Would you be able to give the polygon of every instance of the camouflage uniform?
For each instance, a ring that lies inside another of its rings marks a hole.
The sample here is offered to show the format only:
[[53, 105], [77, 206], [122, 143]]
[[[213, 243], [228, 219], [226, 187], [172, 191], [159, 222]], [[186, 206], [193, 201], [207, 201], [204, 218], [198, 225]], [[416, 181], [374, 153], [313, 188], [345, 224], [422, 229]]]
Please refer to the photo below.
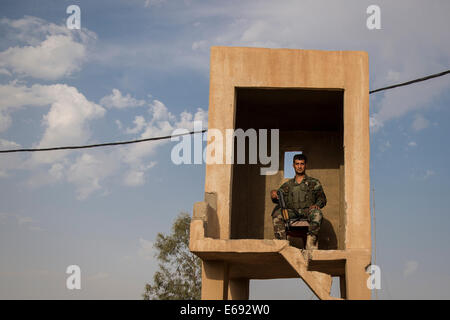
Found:
[[[283, 194], [289, 214], [289, 219], [307, 219], [310, 225], [308, 230], [308, 234], [317, 236], [319, 231], [323, 216], [321, 209], [309, 209], [310, 206], [315, 205], [322, 209], [327, 203], [326, 197], [321, 184], [318, 179], [310, 177], [305, 174], [303, 179], [299, 185], [295, 180], [295, 178], [291, 179], [282, 185], [279, 189]], [[272, 213], [275, 237], [278, 239], [286, 239], [286, 232], [280, 206], [279, 205], [275, 207]]]

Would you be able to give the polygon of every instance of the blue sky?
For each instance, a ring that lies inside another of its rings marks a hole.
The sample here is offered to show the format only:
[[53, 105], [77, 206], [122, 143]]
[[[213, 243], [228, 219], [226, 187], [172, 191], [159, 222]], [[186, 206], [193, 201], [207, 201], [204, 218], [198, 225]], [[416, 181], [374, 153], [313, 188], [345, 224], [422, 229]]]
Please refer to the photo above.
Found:
[[[448, 39], [450, 3], [446, 1], [376, 1], [381, 10], [381, 30], [369, 30], [366, 25], [368, 1], [210, 1], [188, 0], [76, 1], [4, 1], [0, 5], [0, 148], [69, 145], [135, 139], [169, 134], [176, 128], [190, 128], [194, 120], [207, 121], [209, 86], [209, 47], [219, 45], [334, 50], [363, 50], [369, 52], [371, 89], [450, 69], [450, 46]], [[172, 141], [127, 146], [40, 154], [2, 154], [0, 160], [0, 298], [109, 298], [138, 299], [157, 267], [152, 244], [158, 232], [169, 232], [172, 221], [180, 211], [192, 212], [193, 203], [203, 199], [205, 165], [174, 165], [170, 160]], [[382, 271], [382, 288], [378, 293], [379, 298], [450, 298], [449, 211], [445, 201], [450, 195], [448, 159], [450, 75], [417, 84], [371, 95], [371, 183], [375, 190], [377, 262]], [[299, 280], [251, 281], [251, 298], [310, 298], [311, 294]], [[70, 291], [65, 288], [66, 266], [78, 264], [82, 271], [82, 289]], [[81, 31], [66, 29], [66, 7], [75, 3], [81, 7]]]

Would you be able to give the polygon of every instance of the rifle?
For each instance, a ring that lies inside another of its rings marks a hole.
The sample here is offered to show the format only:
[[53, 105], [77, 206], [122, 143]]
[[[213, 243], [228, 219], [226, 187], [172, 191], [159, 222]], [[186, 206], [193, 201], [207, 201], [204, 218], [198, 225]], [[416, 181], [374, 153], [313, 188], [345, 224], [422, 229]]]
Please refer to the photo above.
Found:
[[290, 230], [289, 229], [289, 216], [288, 211], [286, 206], [286, 202], [285, 202], [283, 193], [279, 190], [278, 189], [277, 193], [282, 214], [283, 219], [285, 224], [286, 231]]

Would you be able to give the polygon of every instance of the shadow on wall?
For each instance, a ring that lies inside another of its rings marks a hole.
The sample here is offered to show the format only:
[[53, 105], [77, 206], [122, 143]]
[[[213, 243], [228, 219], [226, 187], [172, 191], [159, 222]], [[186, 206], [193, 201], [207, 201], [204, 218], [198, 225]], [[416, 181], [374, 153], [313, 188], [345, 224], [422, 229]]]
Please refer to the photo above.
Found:
[[321, 228], [319, 232], [319, 249], [324, 250], [337, 250], [338, 246], [337, 237], [331, 222], [324, 217], [322, 221]]

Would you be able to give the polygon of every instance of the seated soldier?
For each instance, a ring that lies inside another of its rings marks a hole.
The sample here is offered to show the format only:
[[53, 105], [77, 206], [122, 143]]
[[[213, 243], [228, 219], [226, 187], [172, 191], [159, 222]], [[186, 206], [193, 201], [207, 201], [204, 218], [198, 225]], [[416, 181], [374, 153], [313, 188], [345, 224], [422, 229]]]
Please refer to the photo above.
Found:
[[[309, 222], [310, 226], [308, 227], [306, 249], [318, 249], [317, 239], [323, 217], [321, 209], [326, 205], [327, 200], [320, 181], [305, 174], [306, 169], [307, 157], [302, 154], [296, 154], [293, 159], [293, 165], [295, 172], [295, 177], [282, 185], [278, 190], [282, 192], [288, 209], [289, 219], [305, 219]], [[276, 239], [286, 239], [286, 231], [280, 206], [278, 204], [273, 211], [272, 216], [274, 227], [274, 231]], [[271, 190], [271, 197], [274, 202], [277, 202], [278, 196], [276, 190]]]

